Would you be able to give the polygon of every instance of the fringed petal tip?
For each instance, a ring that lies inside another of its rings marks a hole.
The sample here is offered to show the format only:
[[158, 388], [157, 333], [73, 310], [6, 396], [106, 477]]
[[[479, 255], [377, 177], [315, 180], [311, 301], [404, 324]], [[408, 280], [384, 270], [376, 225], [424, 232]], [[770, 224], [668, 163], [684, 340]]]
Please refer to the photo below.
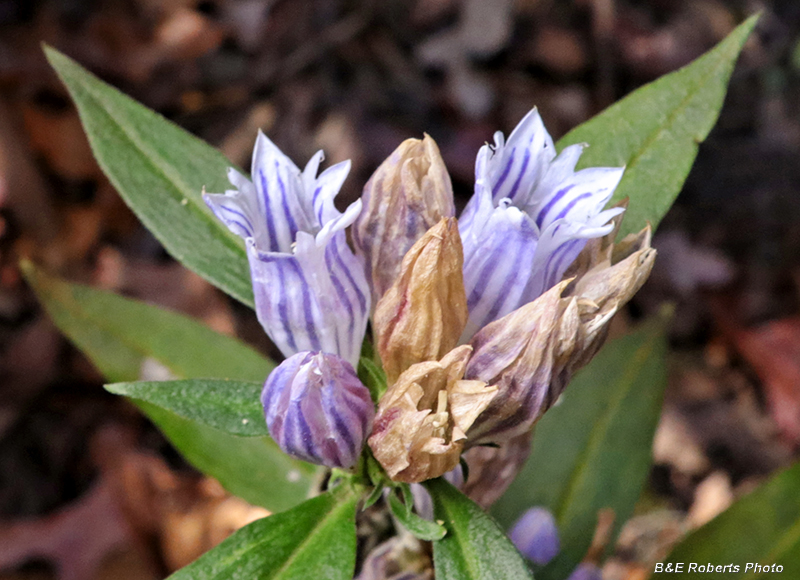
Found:
[[352, 365], [336, 355], [319, 352], [300, 352], [284, 360], [268, 377], [263, 388], [261, 399], [270, 435], [283, 451], [292, 456], [312, 463], [339, 468], [350, 468], [359, 457], [374, 417], [374, 406], [368, 389], [360, 382]]
[[204, 194], [204, 200], [213, 213], [234, 233], [245, 239], [258, 318], [267, 333], [286, 357], [305, 350], [333, 352], [355, 365], [364, 335], [370, 306], [368, 285], [364, 275], [362, 263], [347, 245], [344, 230], [355, 221], [361, 209], [361, 201], [357, 200], [342, 214], [334, 206], [334, 200], [350, 170], [350, 161], [338, 163], [316, 175], [324, 156], [321, 151], [312, 156], [302, 172], [267, 136], [259, 132], [254, 149], [252, 167], [253, 183], [232, 167], [228, 172], [228, 179], [237, 189], [221, 194]]

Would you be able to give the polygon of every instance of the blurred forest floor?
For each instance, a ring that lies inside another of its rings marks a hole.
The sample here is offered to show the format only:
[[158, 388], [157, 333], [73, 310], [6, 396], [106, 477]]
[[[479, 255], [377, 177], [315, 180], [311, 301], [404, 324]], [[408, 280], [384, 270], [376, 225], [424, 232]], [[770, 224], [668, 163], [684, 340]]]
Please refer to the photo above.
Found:
[[605, 569], [607, 579], [642, 580], [649, 562], [664, 556], [679, 534], [704, 523], [796, 456], [800, 437], [800, 15], [800, 3], [789, 0], [571, 0], [160, 0], [0, 0], [0, 579], [157, 580], [264, 512], [228, 495], [214, 482], [194, 473], [130, 404], [103, 391], [101, 375], [55, 329], [21, 278], [16, 262], [23, 255], [64, 277], [156, 303], [198, 317], [220, 331], [237, 334], [266, 352], [275, 354], [252, 314], [173, 261], [123, 204], [94, 162], [75, 110], [42, 56], [41, 41], [54, 45], [117, 87], [218, 147], [246, 169], [257, 128], [261, 128], [293, 159], [302, 164], [317, 148], [325, 149], [328, 164], [349, 158], [354, 165], [339, 202], [353, 201], [373, 169], [404, 139], [429, 132], [439, 143], [461, 205], [471, 193], [475, 153], [497, 128], [508, 132], [534, 104], [556, 138], [637, 87], [691, 61], [723, 38], [746, 14], [764, 10], [757, 30], [742, 53], [719, 124], [705, 144], [681, 196], [655, 236], [659, 255], [653, 277], [614, 329], [619, 334], [669, 300], [678, 305], [671, 329], [670, 384], [654, 447], [655, 463], [639, 516], [624, 530], [615, 558]]

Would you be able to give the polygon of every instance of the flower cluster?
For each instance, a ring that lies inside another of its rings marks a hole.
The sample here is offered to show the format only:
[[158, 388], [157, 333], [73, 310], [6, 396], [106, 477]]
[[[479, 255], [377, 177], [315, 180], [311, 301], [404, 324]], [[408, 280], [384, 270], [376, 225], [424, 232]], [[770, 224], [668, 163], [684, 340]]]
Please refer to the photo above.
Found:
[[[390, 479], [417, 483], [455, 469], [463, 452], [489, 443], [527, 450], [516, 442], [554, 402], [576, 369], [587, 363], [601, 345], [610, 318], [635, 293], [648, 276], [655, 256], [647, 229], [615, 245], [613, 241], [625, 207], [605, 208], [623, 174], [622, 167], [575, 170], [583, 145], [572, 145], [558, 154], [535, 108], [505, 140], [501, 132], [477, 154], [475, 194], [456, 220], [450, 179], [433, 138], [407, 140], [379, 167], [367, 183], [362, 197], [340, 213], [333, 203], [349, 171], [349, 163], [339, 163], [318, 174], [322, 153], [316, 154], [301, 172], [263, 133], [258, 136], [252, 163], [252, 181], [231, 169], [228, 176], [235, 190], [204, 196], [209, 209], [246, 243], [259, 322], [287, 359], [268, 376], [261, 396], [271, 437], [290, 455], [331, 467], [348, 468], [356, 463], [366, 442]], [[369, 320], [375, 346], [387, 385], [374, 399], [356, 371]], [[344, 232], [350, 225], [353, 249]]]

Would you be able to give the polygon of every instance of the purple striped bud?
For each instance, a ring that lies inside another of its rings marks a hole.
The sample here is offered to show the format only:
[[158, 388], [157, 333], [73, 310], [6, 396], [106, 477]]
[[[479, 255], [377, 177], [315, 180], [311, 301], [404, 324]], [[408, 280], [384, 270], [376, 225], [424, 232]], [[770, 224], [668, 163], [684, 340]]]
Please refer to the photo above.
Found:
[[515, 523], [509, 535], [512, 541], [520, 552], [531, 561], [542, 566], [547, 564], [560, 552], [560, 544], [557, 525], [553, 516], [550, 511], [542, 507], [537, 507], [527, 510]]
[[261, 397], [270, 434], [283, 451], [290, 455], [306, 461], [331, 467], [346, 468], [352, 466], [358, 458], [371, 428], [374, 412], [374, 406], [368, 390], [360, 381], [350, 363], [335, 355], [324, 353], [300, 352], [288, 358], [272, 371], [265, 383]]
[[352, 204], [342, 213], [335, 208], [334, 201], [350, 168], [349, 161], [337, 164], [317, 175], [323, 152], [316, 153], [302, 171], [263, 134], [259, 133], [253, 155], [252, 167], [253, 183], [231, 168], [228, 178], [237, 189], [220, 194], [205, 194], [204, 199], [216, 217], [225, 223], [232, 232], [245, 240], [251, 273], [257, 317], [268, 335], [286, 357], [304, 351], [321, 351], [339, 355], [353, 365], [357, 364], [370, 310], [370, 295], [362, 260], [351, 252], [346, 240], [345, 228], [352, 224], [361, 210], [361, 200]]
[[589, 562], [583, 562], [576, 567], [567, 579], [568, 580], [602, 580], [602, 571], [596, 564]]
[[403, 258], [414, 243], [443, 218], [453, 217], [455, 213], [451, 181], [435, 141], [426, 134], [423, 139], [409, 139], [403, 142], [378, 168], [364, 187], [362, 198], [364, 209], [354, 223], [352, 230], [353, 243], [357, 251], [365, 257], [368, 278], [373, 292], [373, 304], [377, 303], [399, 275]]

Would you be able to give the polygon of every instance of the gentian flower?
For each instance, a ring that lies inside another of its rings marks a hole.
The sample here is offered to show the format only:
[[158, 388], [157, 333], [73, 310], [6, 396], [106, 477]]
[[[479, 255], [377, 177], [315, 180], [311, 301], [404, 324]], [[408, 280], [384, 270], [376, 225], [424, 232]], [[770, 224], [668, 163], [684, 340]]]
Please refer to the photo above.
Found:
[[252, 160], [253, 183], [232, 168], [228, 178], [237, 190], [203, 196], [211, 211], [246, 243], [258, 319], [277, 347], [288, 358], [267, 377], [262, 394], [266, 421], [272, 437], [287, 454], [330, 467], [349, 467], [359, 458], [375, 412], [368, 389], [359, 380], [353, 367], [357, 366], [370, 308], [370, 292], [362, 261], [348, 247], [344, 229], [355, 221], [361, 209], [361, 200], [354, 202], [341, 214], [332, 203], [349, 171], [349, 161], [332, 166], [317, 176], [322, 151], [313, 156], [302, 172], [264, 135], [259, 132]]
[[229, 180], [237, 188], [221, 194], [207, 194], [203, 197], [210, 209], [234, 233], [245, 239], [252, 278], [257, 316], [268, 335], [286, 357], [304, 351], [324, 352], [339, 355], [353, 366], [357, 364], [370, 310], [370, 293], [362, 262], [348, 247], [344, 230], [358, 217], [362, 201], [356, 201], [341, 214], [334, 206], [334, 199], [350, 169], [349, 161], [334, 165], [317, 176], [319, 165], [323, 158], [321, 151], [312, 157], [302, 172], [263, 133], [259, 133], [252, 159], [253, 183], [234, 169], [229, 170]]
[[608, 234], [613, 227], [608, 221], [625, 210], [621, 208], [604, 209], [622, 176], [623, 168], [593, 168], [574, 171], [584, 145], [573, 145], [566, 148], [557, 157], [553, 142], [535, 108], [518, 125], [505, 142], [502, 132], [496, 132], [494, 146], [484, 145], [477, 156], [475, 192], [458, 221], [464, 249], [464, 278], [470, 317], [461, 341], [468, 341], [478, 329], [533, 300], [560, 280], [569, 266], [582, 250], [587, 240]]

